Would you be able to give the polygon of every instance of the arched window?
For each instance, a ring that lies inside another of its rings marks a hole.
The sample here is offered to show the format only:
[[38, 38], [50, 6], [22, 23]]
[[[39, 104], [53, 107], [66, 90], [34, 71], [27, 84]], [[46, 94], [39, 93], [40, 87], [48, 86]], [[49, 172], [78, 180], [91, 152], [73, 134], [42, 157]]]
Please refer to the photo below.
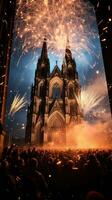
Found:
[[74, 96], [74, 89], [72, 85], [70, 85], [68, 91], [68, 96], [69, 98], [73, 98]]
[[56, 83], [55, 83], [53, 87], [53, 91], [52, 96], [54, 98], [60, 98], [61, 97], [61, 93], [59, 85]]

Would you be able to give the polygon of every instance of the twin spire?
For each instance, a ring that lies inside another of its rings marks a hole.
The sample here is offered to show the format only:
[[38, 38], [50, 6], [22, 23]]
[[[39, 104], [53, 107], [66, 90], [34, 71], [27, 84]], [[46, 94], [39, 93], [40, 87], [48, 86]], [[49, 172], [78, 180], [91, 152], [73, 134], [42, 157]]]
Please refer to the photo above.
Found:
[[67, 36], [66, 49], [70, 49], [70, 46], [69, 37]]
[[[47, 45], [47, 40], [48, 39], [44, 38], [42, 49], [40, 58], [43, 60], [48, 58]], [[68, 37], [67, 36], [67, 40], [65, 53], [65, 57], [67, 60], [71, 58], [72, 58], [72, 54], [70, 50], [70, 46]]]
[[42, 46], [41, 57], [42, 61], [43, 59], [47, 59], [48, 58], [47, 47], [47, 42], [46, 38], [44, 38], [43, 47]]
[[[37, 71], [38, 75], [42, 77], [46, 77], [49, 76], [50, 72], [50, 64], [48, 56], [47, 47], [47, 41], [45, 37], [44, 39], [42, 49], [40, 57], [38, 61], [37, 67]], [[65, 52], [65, 65], [63, 62], [62, 69], [62, 74], [67, 74], [70, 78], [71, 76], [71, 78], [75, 76], [76, 69], [76, 65], [75, 61], [72, 57], [72, 53], [71, 52], [69, 43], [69, 39], [67, 37], [67, 40]], [[57, 64], [57, 60], [56, 62], [56, 64], [55, 68], [58, 68]]]

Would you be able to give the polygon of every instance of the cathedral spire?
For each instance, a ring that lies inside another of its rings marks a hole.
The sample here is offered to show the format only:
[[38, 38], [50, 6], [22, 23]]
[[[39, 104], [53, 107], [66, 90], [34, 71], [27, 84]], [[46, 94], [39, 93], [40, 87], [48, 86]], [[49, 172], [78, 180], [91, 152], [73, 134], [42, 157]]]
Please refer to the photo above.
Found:
[[37, 73], [38, 76], [43, 77], [44, 77], [44, 78], [48, 76], [50, 72], [50, 66], [47, 50], [47, 42], [45, 37], [44, 39], [42, 49], [41, 54], [38, 60], [36, 73]]
[[66, 48], [66, 49], [70, 49], [69, 36], [67, 35]]
[[47, 44], [46, 40], [47, 42], [46, 38], [44, 38], [43, 47], [42, 46], [41, 57], [42, 61], [43, 60], [48, 58], [47, 49]]
[[62, 74], [70, 79], [74, 79], [76, 77], [77, 73], [76, 68], [76, 63], [74, 58], [73, 60], [72, 53], [70, 48], [69, 39], [67, 35], [66, 47], [65, 52], [65, 56], [64, 61], [62, 67]]
[[72, 60], [72, 54], [70, 48], [69, 39], [67, 35], [66, 49], [65, 52], [65, 58], [67, 63]]

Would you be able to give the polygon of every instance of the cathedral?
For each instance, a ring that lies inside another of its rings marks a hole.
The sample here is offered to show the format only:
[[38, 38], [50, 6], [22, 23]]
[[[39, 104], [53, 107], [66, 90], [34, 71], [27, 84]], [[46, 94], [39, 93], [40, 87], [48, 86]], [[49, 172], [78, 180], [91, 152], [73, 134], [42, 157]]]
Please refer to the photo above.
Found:
[[61, 70], [60, 70], [56, 62], [56, 64], [52, 72], [50, 72], [50, 62], [48, 57], [47, 46], [47, 42], [45, 38], [43, 44], [40, 56], [38, 60], [37, 67], [35, 73], [35, 77], [34, 84], [31, 90], [31, 102], [28, 108], [27, 118], [26, 129], [25, 137], [26, 143], [37, 144], [35, 145], [41, 146], [45, 144], [54, 144], [59, 145], [66, 144], [66, 135], [67, 129], [71, 124], [75, 124], [80, 123], [81, 117], [80, 107], [79, 107], [76, 96], [79, 97], [81, 90], [78, 77], [78, 73], [76, 69], [76, 61], [72, 58], [72, 54], [69, 45], [66, 46], [64, 59]]

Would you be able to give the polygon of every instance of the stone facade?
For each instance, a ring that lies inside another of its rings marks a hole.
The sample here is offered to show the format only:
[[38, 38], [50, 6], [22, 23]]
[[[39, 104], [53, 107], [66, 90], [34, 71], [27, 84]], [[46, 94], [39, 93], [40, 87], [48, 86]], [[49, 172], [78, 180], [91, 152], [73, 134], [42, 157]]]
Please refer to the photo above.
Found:
[[68, 45], [66, 48], [65, 53], [65, 57], [63, 63], [61, 71], [56, 64], [52, 72], [50, 74], [50, 64], [47, 52], [47, 43], [45, 39], [44, 41], [40, 58], [38, 59], [37, 68], [35, 72], [35, 79], [33, 87], [32, 85], [31, 98], [31, 102], [28, 108], [27, 120], [26, 131], [25, 140], [26, 138], [26, 143], [30, 143], [35, 144], [40, 146], [41, 145], [53, 142], [55, 144], [61, 145], [66, 143], [66, 130], [68, 126], [72, 123], [76, 124], [80, 122], [81, 115], [78, 103], [75, 96], [80, 97], [80, 87], [78, 77], [78, 73], [77, 73], [75, 60], [72, 58], [72, 54]]

